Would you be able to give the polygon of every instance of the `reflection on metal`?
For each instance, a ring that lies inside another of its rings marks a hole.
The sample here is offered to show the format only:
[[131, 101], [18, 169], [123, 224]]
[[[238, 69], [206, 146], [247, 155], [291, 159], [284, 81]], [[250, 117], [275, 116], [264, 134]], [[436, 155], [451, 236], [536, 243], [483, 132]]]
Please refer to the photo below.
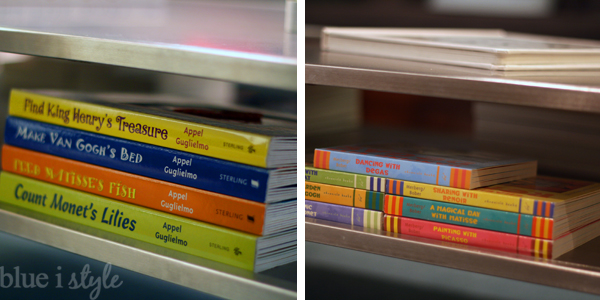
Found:
[[404, 259], [513, 279], [595, 294], [600, 294], [600, 286], [596, 283], [600, 282], [600, 257], [597, 250], [600, 245], [600, 237], [562, 256], [556, 260], [543, 260], [525, 256], [503, 252], [409, 236], [352, 226], [310, 218], [305, 218], [305, 236], [307, 241], [314, 242]]
[[5, 232], [100, 261], [109, 262], [114, 265], [146, 275], [228, 299], [296, 299], [295, 284], [263, 274], [255, 274], [251, 272], [153, 245], [69, 222], [52, 218], [33, 212], [3, 204], [0, 210], [0, 230]]
[[285, 13], [285, 32], [288, 33], [296, 33], [297, 31], [297, 1], [295, 0], [286, 0]]
[[307, 41], [306, 53], [305, 80], [307, 84], [325, 85], [447, 98], [532, 106], [576, 111], [600, 113], [600, 71], [520, 71], [502, 72], [428, 63], [326, 52], [319, 51], [318, 43]]
[[[221, 80], [280, 89], [296, 90], [296, 52], [286, 50], [291, 47], [296, 48], [296, 42], [285, 41], [284, 21], [285, 5], [280, 1], [270, 2], [258, 1], [205, 1], [201, 2], [179, 1], [168, 1], [166, 7], [152, 8], [161, 10], [161, 18], [148, 19], [144, 26], [128, 26], [112, 22], [113, 16], [107, 15], [103, 24], [98, 24], [99, 18], [90, 18], [89, 27], [80, 23], [85, 21], [70, 12], [78, 6], [53, 7], [53, 14], [47, 14], [48, 18], [64, 17], [63, 26], [52, 26], [42, 20], [25, 25], [22, 21], [10, 23], [14, 18], [0, 19], [0, 51], [113, 65]], [[96, 13], [111, 11], [109, 7]], [[2, 11], [11, 7], [0, 7], [0, 16]]]

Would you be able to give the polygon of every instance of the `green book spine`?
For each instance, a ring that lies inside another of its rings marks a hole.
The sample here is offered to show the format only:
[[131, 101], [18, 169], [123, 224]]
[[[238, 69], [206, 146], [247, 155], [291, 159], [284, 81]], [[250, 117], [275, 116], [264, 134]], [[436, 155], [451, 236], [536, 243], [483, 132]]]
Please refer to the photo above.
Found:
[[321, 183], [339, 186], [355, 188], [379, 192], [385, 192], [385, 178], [370, 176], [359, 174], [350, 173], [335, 171], [320, 169], [309, 166], [305, 166], [305, 180], [311, 182]]
[[140, 240], [175, 250], [217, 261], [252, 271], [254, 267], [255, 253], [257, 236], [221, 227], [118, 201], [19, 176], [3, 171], [0, 175], [0, 201], [84, 225]]

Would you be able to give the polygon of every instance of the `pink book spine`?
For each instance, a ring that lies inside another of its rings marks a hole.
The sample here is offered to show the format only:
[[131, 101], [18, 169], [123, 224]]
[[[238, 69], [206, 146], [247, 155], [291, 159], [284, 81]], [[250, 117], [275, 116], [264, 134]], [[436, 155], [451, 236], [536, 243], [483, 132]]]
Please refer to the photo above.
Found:
[[521, 254], [531, 256], [538, 258], [552, 259], [552, 255], [553, 241], [529, 237], [527, 236], [519, 236], [518, 253]]
[[518, 235], [479, 229], [436, 222], [427, 221], [402, 217], [390, 216], [388, 217], [400, 218], [401, 227], [400, 225], [401, 234], [405, 234], [439, 240], [480, 247], [517, 253]]

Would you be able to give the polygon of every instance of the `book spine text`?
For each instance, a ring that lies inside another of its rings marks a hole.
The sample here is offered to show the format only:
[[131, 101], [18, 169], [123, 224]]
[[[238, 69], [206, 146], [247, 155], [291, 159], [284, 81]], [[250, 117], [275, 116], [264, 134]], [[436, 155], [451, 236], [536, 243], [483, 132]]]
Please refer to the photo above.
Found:
[[58, 218], [125, 236], [174, 250], [209, 259], [253, 271], [255, 256], [256, 236], [174, 215], [113, 200], [12, 174], [8, 172], [1, 172], [0, 177], [0, 201], [16, 206], [28, 209]]
[[352, 188], [309, 182], [305, 182], [305, 198], [308, 200], [312, 200], [316, 201], [342, 205], [353, 207], [354, 205], [354, 189]]
[[[401, 234], [405, 234], [433, 239], [443, 241], [499, 250], [517, 253], [518, 235], [504, 233], [485, 230], [447, 224], [402, 217], [392, 216], [386, 214], [384, 218], [384, 224], [393, 223], [397, 217], [400, 223], [398, 226]], [[383, 229], [387, 230], [388, 226]]]
[[507, 195], [482, 192], [475, 190], [467, 190], [449, 187], [443, 187], [427, 184], [390, 179], [386, 179], [386, 193], [389, 194], [405, 196], [445, 202], [486, 208], [505, 211], [519, 213], [521, 206], [521, 198], [511, 195]]
[[163, 211], [259, 235], [263, 233], [265, 205], [250, 201], [217, 194], [119, 171], [10, 146], [5, 144], [2, 148], [2, 168], [6, 171], [70, 188], [78, 189], [82, 191]]
[[471, 170], [423, 162], [401, 160], [394, 158], [378, 157], [365, 154], [336, 151], [322, 150], [316, 149], [314, 156], [314, 166], [317, 168], [375, 176], [425, 183], [444, 186], [448, 186], [466, 189], [470, 189], [471, 177]]
[[11, 90], [9, 105], [9, 115], [82, 130], [169, 148], [178, 150], [261, 167], [266, 167], [266, 159], [270, 141], [270, 137], [191, 122], [183, 121], [94, 104], [63, 99], [16, 90]]
[[355, 207], [381, 211], [383, 211], [383, 207], [386, 194], [377, 192], [332, 185], [310, 182], [305, 182], [305, 196], [307, 200], [312, 200], [316, 201]]
[[328, 184], [367, 190], [379, 192], [384, 192], [385, 188], [385, 178], [348, 173], [329, 170], [319, 169], [312, 167], [306, 166], [305, 175], [305, 181]]
[[541, 238], [548, 239], [552, 239], [553, 223], [553, 219], [537, 217], [533, 216], [469, 206], [460, 205], [401, 196], [386, 195], [385, 201], [384, 212], [387, 214], [465, 226]]
[[549, 240], [517, 235], [506, 233], [471, 228], [460, 226], [396, 216], [385, 214], [383, 222], [383, 231], [392, 232], [432, 239], [440, 241], [505, 251], [542, 258], [552, 259], [552, 249], [553, 241]]
[[266, 198], [269, 174], [265, 169], [170, 149], [69, 128], [52, 125], [15, 117], [8, 117], [6, 122], [5, 135], [5, 143], [19, 147], [101, 166], [192, 187], [259, 202], [264, 202]]

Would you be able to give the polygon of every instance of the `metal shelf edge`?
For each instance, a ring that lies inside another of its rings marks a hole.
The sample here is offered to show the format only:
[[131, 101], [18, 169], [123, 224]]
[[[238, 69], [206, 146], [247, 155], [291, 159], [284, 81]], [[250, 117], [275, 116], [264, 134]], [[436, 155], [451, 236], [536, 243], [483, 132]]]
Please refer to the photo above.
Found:
[[600, 294], [600, 286], [596, 285], [600, 277], [600, 269], [592, 267], [586, 268], [580, 265], [553, 261], [538, 261], [518, 255], [505, 254], [498, 251], [476, 251], [445, 246], [428, 239], [412, 238], [408, 239], [385, 235], [375, 230], [368, 230], [360, 231], [344, 225], [310, 218], [306, 218], [305, 227], [306, 241], [314, 242], [403, 259], [496, 276], [567, 289], [596, 294]]
[[296, 91], [296, 61], [291, 59], [241, 53], [230, 53], [231, 51], [223, 51], [219, 54], [219, 49], [207, 52], [192, 51], [184, 47], [180, 49], [167, 45], [149, 44], [58, 34], [31, 31], [0, 27], [0, 51], [30, 55], [121, 66], [191, 76], [228, 81], [271, 88]]
[[569, 88], [562, 85], [510, 80], [490, 79], [483, 79], [454, 76], [438, 76], [379, 70], [311, 64], [307, 63], [305, 67], [305, 84], [322, 85], [408, 94], [456, 99], [548, 108], [584, 112], [600, 113], [600, 93], [592, 92], [587, 87]]
[[250, 279], [215, 270], [140, 249], [41, 221], [15, 213], [0, 209], [0, 230], [18, 236], [93, 259], [105, 262], [146, 275], [218, 296], [230, 299], [296, 299], [296, 292]]

